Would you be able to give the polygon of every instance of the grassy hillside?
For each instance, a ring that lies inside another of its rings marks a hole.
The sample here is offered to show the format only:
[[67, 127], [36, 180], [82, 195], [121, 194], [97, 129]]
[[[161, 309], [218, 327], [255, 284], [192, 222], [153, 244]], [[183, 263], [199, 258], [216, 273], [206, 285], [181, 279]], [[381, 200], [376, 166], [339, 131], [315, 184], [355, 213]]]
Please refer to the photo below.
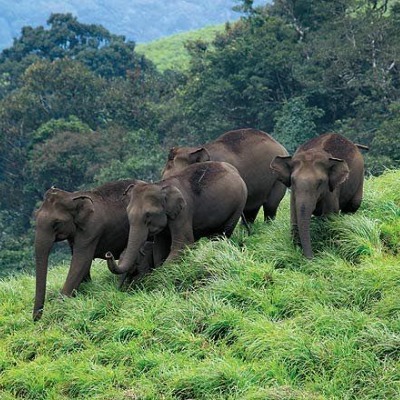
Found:
[[153, 61], [159, 70], [164, 71], [168, 69], [180, 70], [181, 71], [188, 68], [189, 61], [189, 57], [185, 48], [185, 42], [192, 40], [199, 40], [212, 41], [217, 33], [224, 31], [224, 25], [219, 25], [211, 26], [194, 31], [191, 31], [174, 35], [153, 41], [146, 44], [137, 44], [136, 49], [138, 53], [143, 54], [152, 61]]
[[128, 292], [118, 292], [114, 280], [103, 262], [95, 262], [93, 283], [86, 284], [74, 299], [60, 299], [58, 293], [66, 274], [67, 265], [61, 265], [50, 272], [48, 298], [43, 319], [35, 325], [30, 321], [35, 279], [27, 274], [0, 282], [0, 399], [5, 400], [18, 398], [29, 399], [252, 399], [394, 399], [400, 397], [400, 171], [393, 171], [367, 181], [365, 199], [361, 210], [354, 215], [336, 216], [326, 221], [313, 221], [312, 231], [317, 257], [311, 261], [304, 259], [299, 249], [292, 245], [289, 237], [288, 198], [284, 200], [275, 221], [267, 225], [257, 222], [249, 238], [239, 226], [232, 240], [202, 241], [186, 253], [182, 262], [160, 268]]

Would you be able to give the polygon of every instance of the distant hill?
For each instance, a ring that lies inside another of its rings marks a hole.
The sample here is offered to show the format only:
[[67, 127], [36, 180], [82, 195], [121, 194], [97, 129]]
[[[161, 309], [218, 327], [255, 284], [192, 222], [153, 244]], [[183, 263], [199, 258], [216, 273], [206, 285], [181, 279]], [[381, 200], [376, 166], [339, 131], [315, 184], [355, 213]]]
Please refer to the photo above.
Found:
[[180, 70], [184, 70], [188, 67], [189, 61], [189, 57], [185, 45], [188, 41], [201, 39], [207, 41], [212, 41], [218, 32], [222, 32], [224, 29], [224, 24], [211, 26], [193, 31], [185, 32], [159, 39], [149, 43], [139, 44], [136, 47], [137, 52], [144, 55], [152, 61], [153, 61], [159, 70], [164, 71], [168, 69]]
[[[209, 25], [221, 24], [229, 20], [236, 20], [240, 15], [231, 8], [238, 3], [234, 0], [177, 0], [173, 1], [155, 0], [115, 0], [111, 2], [104, 0], [92, 0], [88, 1], [72, 0], [56, 0], [52, 1], [42, 0], [22, 0], [16, 1], [0, 0], [0, 50], [11, 45], [13, 37], [18, 37], [23, 26], [45, 26], [47, 20], [51, 13], [72, 13], [80, 22], [98, 24], [102, 25], [111, 32], [115, 34], [125, 35], [129, 39], [138, 42], [148, 42], [163, 37], [190, 30], [194, 30]], [[268, 0], [257, 0], [255, 4], [265, 4], [272, 1]]]

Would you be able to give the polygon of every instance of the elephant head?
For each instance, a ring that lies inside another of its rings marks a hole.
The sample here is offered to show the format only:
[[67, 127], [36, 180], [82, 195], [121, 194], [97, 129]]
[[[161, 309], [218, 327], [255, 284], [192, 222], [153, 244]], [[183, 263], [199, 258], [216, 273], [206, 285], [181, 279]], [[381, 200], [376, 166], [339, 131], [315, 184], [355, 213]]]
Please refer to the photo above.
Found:
[[170, 150], [167, 162], [162, 173], [163, 180], [179, 172], [188, 166], [192, 164], [201, 162], [210, 161], [211, 159], [209, 152], [203, 147], [174, 147], [170, 149]]
[[35, 249], [36, 271], [36, 291], [33, 315], [34, 320], [40, 319], [43, 309], [45, 297], [48, 265], [48, 258], [54, 243], [60, 241], [68, 239], [72, 243], [76, 230], [83, 227], [88, 218], [94, 210], [93, 201], [89, 196], [83, 195], [79, 195], [61, 190], [53, 187], [46, 192], [43, 203], [36, 213]]
[[304, 254], [308, 258], [312, 258], [313, 254], [311, 246], [310, 233], [310, 220], [312, 214], [321, 215], [331, 212], [337, 212], [339, 208], [338, 196], [335, 191], [349, 176], [349, 168], [346, 162], [342, 159], [332, 157], [327, 153], [323, 151], [315, 151], [309, 150], [303, 152], [297, 153], [293, 156], [277, 156], [271, 163], [271, 168], [277, 172], [279, 180], [284, 183], [287, 187], [291, 187], [291, 207], [292, 225], [297, 227], [300, 241]]
[[111, 253], [107, 252], [106, 257], [110, 271], [115, 274], [122, 274], [132, 270], [140, 259], [140, 252], [148, 237], [156, 235], [168, 227], [168, 221], [176, 219], [182, 209], [186, 206], [186, 202], [181, 192], [177, 187], [160, 182], [162, 184], [140, 183], [127, 189], [127, 194], [130, 199], [127, 211], [130, 227], [128, 243], [123, 257], [117, 265]]

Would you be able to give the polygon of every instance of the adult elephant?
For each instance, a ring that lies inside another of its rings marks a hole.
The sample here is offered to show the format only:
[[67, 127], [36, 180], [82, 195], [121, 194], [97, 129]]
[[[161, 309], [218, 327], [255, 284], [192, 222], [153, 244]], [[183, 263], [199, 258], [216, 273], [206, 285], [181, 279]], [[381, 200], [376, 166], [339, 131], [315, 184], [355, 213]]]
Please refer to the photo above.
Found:
[[321, 216], [331, 213], [346, 212], [355, 212], [360, 206], [363, 193], [364, 169], [364, 161], [359, 149], [366, 146], [357, 145], [337, 133], [328, 133], [312, 139], [299, 147], [293, 156], [277, 157], [272, 161], [271, 166], [278, 174], [280, 179], [286, 186], [291, 187], [291, 215], [292, 233], [295, 240], [300, 241], [304, 254], [307, 258], [313, 258], [310, 236], [310, 220], [312, 215]]
[[72, 256], [69, 272], [61, 292], [68, 297], [78, 288], [82, 281], [90, 279], [90, 269], [93, 258], [103, 258], [106, 251], [111, 250], [118, 258], [126, 246], [129, 230], [129, 223], [126, 211], [127, 202], [123, 200], [123, 195], [127, 187], [138, 182], [137, 180], [120, 180], [122, 181], [111, 182], [90, 191], [69, 192], [54, 188], [49, 189], [45, 194], [43, 202], [36, 214], [35, 254], [36, 262], [36, 291], [33, 315], [35, 321], [41, 318], [44, 306], [49, 254], [55, 242], [67, 240], [71, 248]]
[[248, 196], [244, 210], [244, 216], [248, 222], [254, 222], [261, 205], [264, 211], [264, 220], [274, 218], [279, 204], [285, 194], [286, 188], [278, 179], [277, 175], [271, 170], [270, 165], [275, 156], [285, 156], [289, 154], [283, 146], [266, 133], [255, 129], [249, 128], [230, 131], [225, 133], [214, 141], [198, 147], [175, 147], [170, 150], [168, 159], [162, 174], [163, 178], [167, 178], [191, 164], [206, 161], [220, 161], [229, 163], [236, 167], [247, 186]]
[[175, 258], [185, 246], [190, 244], [202, 237], [207, 237], [224, 234], [229, 237], [232, 233], [242, 213], [247, 197], [247, 187], [237, 171], [231, 164], [216, 162], [204, 162], [188, 166], [177, 174], [157, 183], [137, 183], [132, 185], [127, 192], [130, 200], [127, 210], [130, 226], [128, 245], [124, 257], [117, 266], [111, 251], [106, 254], [110, 271], [117, 274], [126, 273], [134, 269], [140, 254], [140, 250], [150, 235], [154, 237], [153, 253], [155, 267], [165, 260], [169, 261]]

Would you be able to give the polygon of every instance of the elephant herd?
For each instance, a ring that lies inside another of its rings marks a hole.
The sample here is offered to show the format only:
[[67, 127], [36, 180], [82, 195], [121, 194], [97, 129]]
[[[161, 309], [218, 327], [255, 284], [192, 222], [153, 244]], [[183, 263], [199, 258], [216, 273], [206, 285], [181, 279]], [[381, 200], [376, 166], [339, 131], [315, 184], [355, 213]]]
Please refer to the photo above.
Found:
[[292, 157], [285, 148], [269, 135], [256, 129], [240, 129], [227, 132], [214, 141], [198, 147], [175, 147], [171, 149], [160, 182], [150, 183], [133, 179], [110, 182], [89, 191], [68, 192], [53, 187], [45, 193], [43, 202], [36, 213], [35, 253], [36, 261], [36, 291], [33, 315], [35, 322], [41, 318], [45, 300], [48, 258], [54, 242], [68, 240], [72, 254], [71, 264], [61, 293], [70, 297], [83, 281], [90, 280], [90, 269], [93, 258], [105, 258], [111, 272], [121, 275], [120, 284], [139, 278], [154, 268], [177, 257], [183, 248], [201, 238], [223, 235], [229, 238], [241, 216], [245, 224], [254, 222], [260, 208], [264, 210], [264, 220], [273, 219], [287, 187], [291, 188], [290, 214], [293, 240], [300, 244], [306, 257], [311, 259], [310, 221], [312, 214], [317, 216], [340, 212], [355, 212], [360, 206], [363, 191], [364, 161], [359, 149], [366, 146], [357, 145], [337, 133], [325, 134], [314, 138], [299, 147]]

